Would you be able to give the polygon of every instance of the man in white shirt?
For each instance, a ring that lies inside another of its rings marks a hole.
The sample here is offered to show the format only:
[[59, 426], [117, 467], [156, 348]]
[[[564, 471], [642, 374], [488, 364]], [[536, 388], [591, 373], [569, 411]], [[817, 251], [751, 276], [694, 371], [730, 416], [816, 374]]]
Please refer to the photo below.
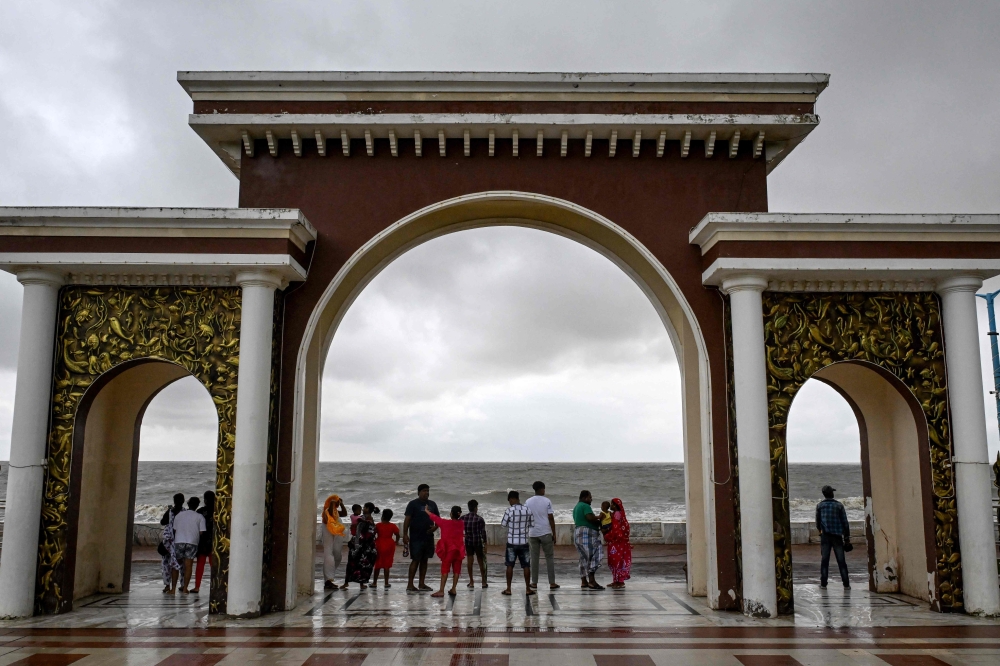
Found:
[[204, 516], [196, 511], [200, 504], [200, 499], [192, 496], [188, 501], [188, 509], [180, 512], [173, 518], [174, 539], [173, 546], [176, 560], [183, 565], [182, 593], [189, 593], [188, 586], [191, 576], [192, 564], [197, 555], [198, 545], [202, 533], [206, 532], [207, 526]]
[[556, 589], [560, 588], [555, 579], [555, 569], [554, 548], [555, 526], [552, 503], [545, 495], [545, 484], [539, 480], [532, 485], [535, 495], [525, 501], [524, 505], [531, 513], [533, 517], [533, 523], [528, 533], [528, 539], [530, 554], [531, 587], [537, 590], [540, 560], [540, 550], [544, 551], [547, 567], [550, 589]]

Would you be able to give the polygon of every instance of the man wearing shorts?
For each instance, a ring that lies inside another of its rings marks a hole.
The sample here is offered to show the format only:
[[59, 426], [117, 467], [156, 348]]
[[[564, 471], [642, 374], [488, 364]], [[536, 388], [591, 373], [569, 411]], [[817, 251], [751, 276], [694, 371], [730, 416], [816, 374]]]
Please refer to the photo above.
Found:
[[468, 588], [474, 588], [473, 569], [473, 562], [474, 558], [478, 560], [482, 581], [482, 588], [488, 587], [487, 576], [487, 537], [484, 519], [478, 515], [478, 501], [473, 499], [468, 502], [469, 513], [462, 516], [465, 525], [464, 532], [465, 545], [467, 556], [467, 565], [469, 577]]
[[191, 497], [188, 501], [188, 509], [179, 512], [174, 518], [173, 526], [175, 559], [183, 566], [182, 593], [189, 593], [188, 585], [191, 578], [192, 564], [197, 556], [198, 546], [201, 536], [208, 529], [204, 516], [197, 512], [200, 502], [199, 497]]
[[[434, 532], [437, 528], [425, 511], [425, 506], [432, 513], [439, 516], [439, 511], [435, 502], [429, 500], [429, 486], [421, 483], [418, 487], [418, 498], [409, 502], [405, 510], [405, 518], [403, 528], [403, 544], [410, 549], [411, 562], [409, 566], [409, 574], [407, 591], [433, 591], [425, 582], [429, 558], [434, 555]], [[414, 578], [419, 568], [419, 588], [414, 585]]]
[[507, 588], [501, 593], [508, 596], [512, 594], [511, 587], [515, 561], [520, 561], [524, 575], [527, 595], [532, 595], [536, 592], [531, 588], [529, 556], [528, 533], [533, 523], [532, 512], [520, 503], [518, 491], [511, 490], [508, 494], [509, 507], [505, 512], [501, 521], [501, 525], [507, 528], [507, 534], [505, 556]]

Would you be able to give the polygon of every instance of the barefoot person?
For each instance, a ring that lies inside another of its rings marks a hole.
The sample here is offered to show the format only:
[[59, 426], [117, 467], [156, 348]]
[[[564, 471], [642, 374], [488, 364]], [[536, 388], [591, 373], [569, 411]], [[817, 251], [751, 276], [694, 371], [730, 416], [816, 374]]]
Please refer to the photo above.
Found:
[[525, 501], [524, 506], [532, 513], [533, 523], [528, 533], [530, 556], [531, 580], [531, 588], [537, 589], [540, 565], [540, 551], [544, 552], [550, 589], [558, 589], [555, 578], [554, 540], [555, 526], [552, 503], [545, 495], [545, 484], [541, 481], [537, 481], [532, 485], [535, 495]]
[[478, 560], [482, 581], [482, 587], [487, 589], [487, 538], [485, 522], [483, 518], [478, 515], [478, 501], [473, 499], [468, 502], [469, 513], [463, 515], [462, 519], [465, 524], [465, 547], [467, 555], [467, 564], [469, 579], [467, 587], [474, 588], [473, 569], [473, 559]]
[[592, 500], [592, 494], [587, 489], [580, 492], [579, 502], [573, 510], [574, 528], [574, 541], [579, 554], [579, 563], [582, 589], [602, 590], [605, 588], [596, 582], [595, 575], [601, 564], [602, 554], [602, 548], [599, 518], [594, 514], [591, 506]]
[[197, 557], [198, 547], [201, 536], [207, 529], [205, 518], [197, 512], [200, 502], [199, 497], [192, 497], [188, 499], [187, 509], [182, 511], [175, 516], [173, 521], [174, 537], [174, 550], [176, 558], [183, 568], [183, 577], [181, 587], [182, 593], [186, 594], [190, 592], [188, 585], [191, 580], [192, 566]]
[[381, 521], [375, 526], [376, 538], [375, 543], [377, 554], [372, 582], [372, 587], [377, 587], [380, 570], [384, 570], [385, 588], [390, 588], [389, 577], [389, 571], [392, 567], [396, 548], [400, 540], [400, 532], [398, 527], [391, 522], [393, 515], [392, 509], [387, 509], [382, 512]]
[[160, 543], [156, 549], [161, 556], [161, 571], [164, 584], [163, 593], [175, 594], [178, 576], [181, 566], [177, 560], [174, 547], [174, 529], [173, 522], [175, 517], [184, 510], [185, 495], [180, 492], [173, 496], [174, 504], [166, 510], [160, 522], [164, 527]]
[[347, 516], [347, 509], [342, 499], [337, 494], [332, 494], [325, 501], [322, 514], [322, 522], [324, 526], [322, 533], [322, 539], [324, 554], [323, 566], [324, 584], [324, 589], [338, 589], [335, 581], [336, 571], [342, 560], [342, 553], [346, 530], [341, 518]]
[[[432, 513], [439, 516], [439, 511], [435, 502], [429, 500], [430, 487], [426, 484], [419, 484], [418, 489], [418, 498], [409, 502], [404, 512], [403, 539], [404, 546], [409, 546], [411, 561], [408, 573], [408, 592], [433, 590], [425, 582], [428, 560], [434, 553], [434, 541], [433, 532], [438, 528], [427, 515], [424, 509], [428, 509]], [[414, 578], [419, 569], [419, 588], [414, 585]]]
[[443, 519], [431, 512], [429, 507], [425, 507], [426, 516], [441, 530], [441, 536], [436, 549], [436, 553], [441, 560], [441, 578], [440, 589], [430, 596], [439, 598], [444, 596], [444, 591], [450, 570], [453, 574], [453, 582], [448, 594], [456, 597], [458, 580], [461, 574], [461, 564], [466, 555], [465, 546], [465, 523], [461, 519], [461, 506], [452, 506], [450, 513], [451, 520]]
[[206, 563], [210, 562], [213, 550], [214, 532], [214, 515], [216, 499], [216, 494], [212, 491], [207, 491], [203, 494], [205, 504], [196, 511], [205, 518], [206, 531], [200, 535], [198, 547], [195, 575], [195, 586], [192, 592], [199, 593]]
[[362, 590], [366, 589], [371, 577], [374, 566], [377, 559], [377, 552], [375, 544], [375, 528], [373, 515], [379, 515], [380, 511], [373, 503], [369, 502], [363, 506], [362, 515], [356, 523], [356, 533], [349, 542], [348, 559], [346, 570], [345, 582], [342, 589], [347, 589], [352, 581], [359, 583]]
[[632, 557], [632, 551], [630, 543], [630, 527], [621, 498], [613, 498], [610, 503], [610, 510], [611, 526], [609, 531], [605, 533], [604, 537], [608, 552], [608, 565], [613, 577], [613, 581], [611, 585], [612, 589], [623, 589], [630, 576]]
[[507, 588], [501, 593], [508, 596], [512, 594], [511, 588], [515, 561], [520, 562], [524, 575], [527, 595], [532, 595], [536, 592], [531, 588], [528, 537], [528, 532], [533, 523], [532, 513], [520, 503], [519, 492], [513, 490], [508, 493], [509, 508], [505, 512], [501, 520], [501, 525], [507, 528], [507, 533], [505, 554], [506, 576]]

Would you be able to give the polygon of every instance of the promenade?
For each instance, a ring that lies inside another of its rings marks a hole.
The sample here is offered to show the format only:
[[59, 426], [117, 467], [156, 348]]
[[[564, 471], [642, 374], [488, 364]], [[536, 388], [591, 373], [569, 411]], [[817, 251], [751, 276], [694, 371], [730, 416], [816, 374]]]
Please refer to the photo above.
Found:
[[[73, 613], [0, 623], [0, 664], [168, 664], [227, 665], [248, 663], [359, 665], [583, 664], [601, 666], [733, 665], [760, 666], [887, 664], [902, 666], [1000, 664], [1000, 624], [996, 620], [932, 613], [924, 605], [904, 596], [868, 593], [862, 559], [852, 558], [854, 589], [848, 593], [836, 581], [825, 592], [809, 581], [818, 571], [816, 547], [797, 547], [796, 614], [766, 621], [749, 619], [739, 613], [711, 611], [703, 599], [689, 596], [685, 591], [682, 546], [636, 546], [633, 578], [625, 591], [581, 591], [576, 574], [574, 549], [557, 548], [559, 590], [550, 592], [543, 575], [538, 595], [527, 597], [518, 571], [511, 597], [502, 596], [503, 572], [499, 551], [490, 557], [490, 588], [466, 589], [464, 580], [456, 598], [434, 599], [427, 594], [407, 594], [402, 561], [393, 568], [393, 587], [323, 591], [318, 584], [315, 594], [292, 611], [239, 621], [208, 615], [207, 596], [162, 595], [156, 554], [137, 549], [129, 595], [99, 595], [79, 601]], [[438, 571], [433, 562], [427, 580], [436, 584]]]

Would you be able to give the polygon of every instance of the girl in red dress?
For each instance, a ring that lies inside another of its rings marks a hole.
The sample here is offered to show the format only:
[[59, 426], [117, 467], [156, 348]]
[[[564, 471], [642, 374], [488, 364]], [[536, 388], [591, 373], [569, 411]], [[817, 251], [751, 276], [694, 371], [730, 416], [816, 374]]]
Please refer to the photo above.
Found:
[[611, 503], [611, 530], [603, 536], [607, 547], [608, 564], [613, 576], [612, 589], [621, 589], [625, 587], [625, 582], [630, 576], [632, 557], [630, 541], [630, 527], [622, 501], [618, 498], [614, 498]]
[[441, 536], [435, 551], [437, 555], [441, 560], [441, 583], [439, 591], [433, 593], [431, 597], [443, 597], [450, 569], [454, 573], [454, 578], [452, 586], [448, 593], [451, 596], [456, 596], [456, 590], [462, 563], [466, 556], [464, 533], [465, 523], [461, 519], [461, 506], [452, 506], [450, 514], [452, 520], [445, 520], [432, 513], [425, 506], [425, 510], [432, 521], [440, 528]]
[[400, 538], [399, 528], [391, 522], [393, 512], [389, 509], [382, 511], [381, 522], [375, 526], [375, 545], [377, 553], [377, 558], [374, 566], [373, 587], [377, 586], [379, 571], [384, 569], [385, 588], [390, 588], [389, 577], [389, 571], [393, 564], [395, 551]]

